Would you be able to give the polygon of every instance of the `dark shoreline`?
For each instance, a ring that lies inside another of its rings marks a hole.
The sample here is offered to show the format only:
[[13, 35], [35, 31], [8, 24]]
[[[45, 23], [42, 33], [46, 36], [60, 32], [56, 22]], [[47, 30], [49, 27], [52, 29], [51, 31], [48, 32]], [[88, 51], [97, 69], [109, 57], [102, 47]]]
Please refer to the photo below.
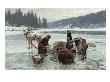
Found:
[[[72, 34], [82, 34], [95, 35], [106, 35], [106, 31], [78, 31], [70, 30]], [[44, 31], [40, 33], [55, 33], [62, 34], [66, 34], [66, 32], [64, 31]]]

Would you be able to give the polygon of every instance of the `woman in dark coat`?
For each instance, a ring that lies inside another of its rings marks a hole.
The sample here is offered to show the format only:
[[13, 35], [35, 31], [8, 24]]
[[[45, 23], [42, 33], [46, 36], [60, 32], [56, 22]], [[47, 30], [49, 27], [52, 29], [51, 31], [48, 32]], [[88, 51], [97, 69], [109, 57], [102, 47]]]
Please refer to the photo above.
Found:
[[68, 29], [67, 31], [67, 41], [66, 48], [71, 49], [72, 47], [72, 38], [71, 33]]
[[68, 30], [67, 31], [67, 42], [71, 40], [72, 40], [71, 32]]

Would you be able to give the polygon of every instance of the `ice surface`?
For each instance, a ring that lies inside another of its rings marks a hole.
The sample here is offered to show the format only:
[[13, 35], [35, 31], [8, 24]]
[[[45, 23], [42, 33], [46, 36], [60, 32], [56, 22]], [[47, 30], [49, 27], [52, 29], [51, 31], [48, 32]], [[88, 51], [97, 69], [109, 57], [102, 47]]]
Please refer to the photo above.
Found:
[[[75, 64], [67, 65], [63, 65], [57, 62], [52, 61], [51, 58], [52, 54], [50, 54], [46, 57], [45, 58], [44, 63], [43, 63], [39, 65], [37, 65], [33, 64], [30, 51], [31, 52], [33, 51], [35, 55], [36, 52], [37, 54], [37, 49], [33, 48], [33, 50], [29, 50], [26, 48], [28, 47], [27, 42], [22, 32], [23, 31], [6, 31], [5, 35], [6, 33], [5, 39], [6, 41], [5, 48], [6, 46], [5, 51], [6, 55], [5, 56], [6, 69], [22, 69], [26, 70], [24, 69], [35, 70], [46, 70], [44, 69], [51, 70], [51, 69], [58, 70], [105, 70], [106, 68], [106, 35], [95, 35], [79, 34], [72, 34], [72, 36], [73, 38], [78, 37], [82, 37], [87, 39], [87, 42], [92, 42], [96, 44], [96, 47], [89, 47], [87, 51], [87, 60], [83, 62], [83, 61], [80, 60], [80, 57], [77, 56], [75, 60]], [[44, 36], [48, 34], [50, 34], [52, 37], [50, 41], [49, 42], [51, 45], [52, 48], [52, 44], [57, 41], [66, 41], [66, 34], [52, 33], [42, 33], [43, 37]], [[34, 43], [37, 47], [37, 43], [35, 42]], [[37, 32], [39, 31], [34, 31]], [[46, 30], [45, 28], [44, 30]], [[64, 30], [63, 28], [62, 30]], [[58, 29], [57, 30], [58, 32]]]

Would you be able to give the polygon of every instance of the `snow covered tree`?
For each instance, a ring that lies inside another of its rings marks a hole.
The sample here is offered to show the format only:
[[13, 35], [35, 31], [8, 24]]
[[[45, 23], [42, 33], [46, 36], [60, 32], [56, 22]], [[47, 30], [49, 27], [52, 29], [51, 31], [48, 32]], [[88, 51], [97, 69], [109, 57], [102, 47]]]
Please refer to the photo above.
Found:
[[[18, 26], [19, 27], [23, 25], [23, 26], [27, 26], [35, 28], [47, 28], [47, 19], [45, 18], [37, 17], [37, 16], [36, 12], [34, 15], [33, 11], [25, 13], [22, 12], [21, 9], [15, 9], [17, 10], [13, 13], [12, 14], [10, 10], [9, 9], [6, 13], [5, 11], [5, 21], [6, 25], [14, 26]], [[42, 19], [44, 20], [41, 20]]]
[[47, 19], [43, 17], [42, 20], [42, 24], [43, 28], [48, 28], [47, 21]]
[[21, 10], [19, 8], [17, 11], [16, 9], [15, 16], [15, 20], [13, 21], [16, 21], [16, 26], [20, 26], [23, 25], [23, 14]]
[[41, 28], [42, 26], [41, 20], [39, 16], [38, 23], [38, 28]]

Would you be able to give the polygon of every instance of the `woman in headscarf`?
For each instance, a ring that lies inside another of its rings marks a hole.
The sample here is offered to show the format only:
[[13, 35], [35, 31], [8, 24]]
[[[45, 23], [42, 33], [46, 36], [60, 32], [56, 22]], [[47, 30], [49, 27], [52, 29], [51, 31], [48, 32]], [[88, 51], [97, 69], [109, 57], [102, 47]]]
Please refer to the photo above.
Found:
[[38, 53], [41, 54], [45, 54], [46, 56], [47, 50], [47, 46], [49, 46], [48, 40], [49, 41], [51, 37], [52, 36], [48, 35], [47, 36], [42, 39], [42, 40], [38, 45]]

